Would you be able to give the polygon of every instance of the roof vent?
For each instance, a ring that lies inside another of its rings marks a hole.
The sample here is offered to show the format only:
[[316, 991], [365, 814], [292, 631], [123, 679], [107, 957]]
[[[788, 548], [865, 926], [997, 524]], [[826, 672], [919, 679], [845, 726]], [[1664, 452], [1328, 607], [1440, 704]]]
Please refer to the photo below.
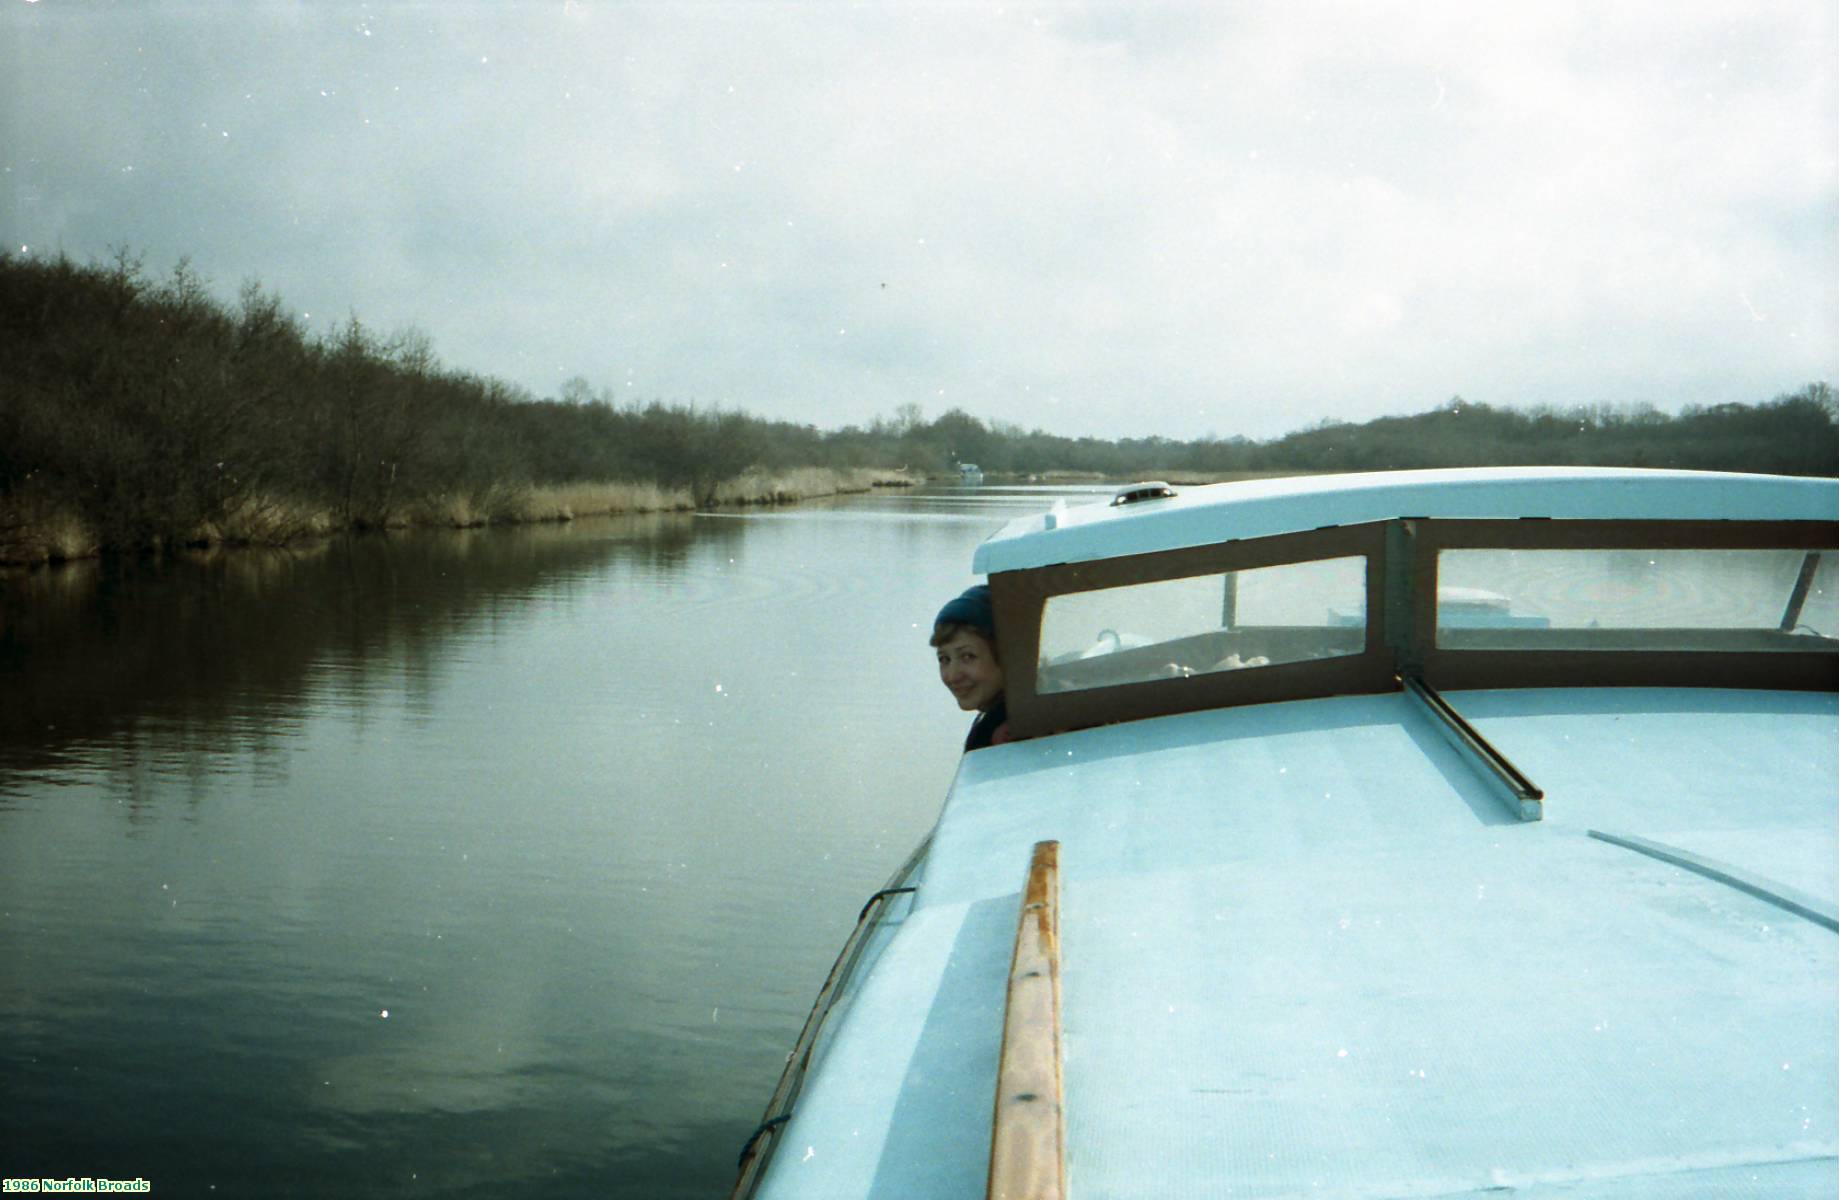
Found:
[[1177, 494], [1167, 482], [1155, 481], [1132, 484], [1120, 489], [1114, 496], [1110, 506], [1123, 506], [1147, 501], [1171, 498]]

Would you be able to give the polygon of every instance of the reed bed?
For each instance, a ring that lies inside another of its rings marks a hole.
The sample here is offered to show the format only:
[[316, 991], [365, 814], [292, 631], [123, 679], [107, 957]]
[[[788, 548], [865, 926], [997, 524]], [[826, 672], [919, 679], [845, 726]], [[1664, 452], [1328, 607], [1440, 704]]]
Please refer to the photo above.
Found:
[[57, 509], [20, 515], [16, 513], [0, 514], [0, 565], [34, 566], [93, 557], [100, 553], [100, 541], [80, 518], [66, 510]]
[[[521, 487], [491, 486], [478, 491], [459, 491], [429, 496], [366, 524], [372, 529], [473, 528], [497, 524], [564, 522], [583, 517], [684, 512], [696, 508], [689, 490], [646, 483], [603, 482]], [[202, 523], [184, 543], [194, 547], [278, 547], [329, 536], [350, 527], [328, 509], [279, 496], [243, 496], [219, 519]], [[909, 486], [917, 482], [908, 472], [869, 468], [800, 468], [779, 472], [750, 471], [714, 486], [711, 504], [716, 507], [785, 505], [831, 496], [865, 492], [876, 486]], [[0, 514], [0, 565], [31, 566], [95, 557], [102, 551], [99, 539], [77, 515], [62, 507], [18, 502]]]
[[338, 524], [331, 510], [281, 497], [251, 495], [236, 501], [220, 521], [203, 523], [190, 542], [210, 546], [221, 545], [281, 546], [300, 539], [326, 536], [336, 531]]
[[0, 564], [35, 565], [92, 557], [100, 552], [100, 540], [93, 529], [68, 506], [53, 499], [32, 481], [0, 499]]
[[687, 511], [693, 507], [689, 493], [682, 489], [665, 489], [650, 483], [579, 483], [528, 488], [519, 494], [514, 519], [527, 522], [566, 521], [581, 517], [679, 511]]
[[438, 493], [425, 498], [409, 509], [394, 513], [384, 522], [385, 528], [402, 528], [425, 527], [464, 529], [481, 527], [493, 523], [509, 503], [509, 499], [493, 488], [478, 493], [470, 492]]
[[718, 485], [714, 494], [715, 506], [779, 505], [831, 496], [866, 492], [877, 486], [905, 486], [915, 481], [903, 472], [871, 468], [834, 468], [810, 467], [775, 473], [751, 471]]

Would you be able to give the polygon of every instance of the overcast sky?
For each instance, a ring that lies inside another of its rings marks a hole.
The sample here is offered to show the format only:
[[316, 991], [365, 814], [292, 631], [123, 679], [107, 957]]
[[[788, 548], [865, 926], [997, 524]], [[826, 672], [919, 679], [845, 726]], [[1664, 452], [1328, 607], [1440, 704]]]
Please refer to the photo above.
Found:
[[212, 2], [117, 4], [0, 0], [0, 236], [10, 253], [98, 258], [125, 244], [162, 274], [186, 255], [226, 300], [255, 277], [318, 330], [354, 314], [378, 331], [425, 330], [443, 363], [555, 395], [572, 375], [625, 397], [721, 405], [831, 428], [870, 420], [908, 402], [1072, 434], [1267, 437], [1319, 421], [1425, 410], [1456, 394], [1492, 405], [1757, 402], [1836, 375], [1839, 361], [1839, 26], [1831, 0], [1569, 4], [970, 5]]

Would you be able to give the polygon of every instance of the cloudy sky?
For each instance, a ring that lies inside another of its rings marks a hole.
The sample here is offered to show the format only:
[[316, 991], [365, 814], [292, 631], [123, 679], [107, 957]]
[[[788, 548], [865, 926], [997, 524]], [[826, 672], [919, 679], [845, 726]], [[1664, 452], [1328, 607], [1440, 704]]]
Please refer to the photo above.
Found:
[[572, 375], [623, 397], [732, 407], [831, 428], [918, 404], [1072, 434], [1266, 437], [1319, 421], [1423, 410], [1456, 395], [1497, 405], [1756, 402], [1839, 374], [1839, 21], [1829, 0], [1505, 4], [965, 5], [249, 2], [100, 3], [0, 0], [0, 238], [9, 253], [99, 258], [125, 245], [162, 273], [186, 255], [225, 299], [257, 278], [318, 330], [354, 314], [378, 331], [425, 330], [443, 362], [554, 396]]

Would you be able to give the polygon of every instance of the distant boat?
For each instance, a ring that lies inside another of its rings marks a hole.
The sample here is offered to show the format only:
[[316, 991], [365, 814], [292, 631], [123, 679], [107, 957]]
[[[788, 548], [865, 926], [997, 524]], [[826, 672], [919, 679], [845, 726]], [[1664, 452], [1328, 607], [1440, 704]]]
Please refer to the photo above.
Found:
[[1363, 474], [1120, 490], [1116, 500], [1012, 521], [977, 549], [972, 571], [989, 577], [1012, 741], [965, 754], [932, 834], [862, 910], [743, 1158], [734, 1196], [770, 1200], [858, 1197], [1521, 1197], [1839, 1196], [1839, 699], [1839, 480], [1632, 470], [1520, 468]]
[[981, 486], [984, 481], [984, 475], [980, 467], [973, 463], [965, 463], [960, 465], [961, 484], [972, 486]]

